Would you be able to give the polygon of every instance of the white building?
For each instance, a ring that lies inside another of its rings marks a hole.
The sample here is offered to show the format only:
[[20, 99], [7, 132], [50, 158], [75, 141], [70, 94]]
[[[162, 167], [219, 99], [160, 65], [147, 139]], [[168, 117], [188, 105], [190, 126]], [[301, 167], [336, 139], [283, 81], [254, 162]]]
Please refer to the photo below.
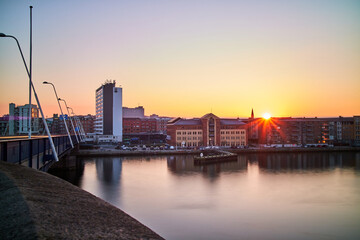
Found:
[[[111, 136], [111, 142], [122, 142], [122, 134], [123, 136], [122, 127], [122, 87], [115, 87], [115, 81], [106, 81], [103, 85], [96, 90], [96, 109], [95, 132], [98, 135], [102, 135]], [[109, 137], [106, 138], [109, 139]]]
[[[13, 103], [9, 103], [9, 135], [17, 135], [28, 134], [29, 130], [28, 131], [29, 115], [29, 104], [28, 104], [21, 106], [17, 106]], [[31, 108], [32, 112], [31, 117], [32, 115], [31, 127], [32, 133], [36, 133], [35, 134], [39, 133], [39, 110], [36, 105], [31, 104]]]

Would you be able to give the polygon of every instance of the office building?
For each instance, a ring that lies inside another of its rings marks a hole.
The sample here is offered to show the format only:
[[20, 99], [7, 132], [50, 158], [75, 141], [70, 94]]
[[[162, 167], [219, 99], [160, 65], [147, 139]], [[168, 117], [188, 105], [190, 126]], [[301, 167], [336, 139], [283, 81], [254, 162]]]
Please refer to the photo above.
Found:
[[107, 81], [101, 86], [96, 90], [96, 117], [94, 129], [97, 135], [108, 136], [109, 139], [111, 139], [111, 142], [121, 142], [123, 133], [122, 132], [122, 88], [115, 86], [116, 82], [115, 81]]
[[167, 123], [167, 127], [168, 143], [175, 146], [182, 147], [218, 146], [238, 147], [247, 145], [247, 124], [239, 119], [232, 119], [220, 118], [213, 114], [209, 113], [200, 118], [186, 119], [178, 118], [171, 120]]
[[[24, 135], [28, 134], [29, 130], [28, 128], [29, 120], [29, 104], [24, 105], [20, 106], [16, 106], [14, 103], [10, 103], [9, 106], [9, 112], [8, 131], [8, 135]], [[32, 106], [31, 111], [31, 130], [33, 134], [38, 134], [39, 132], [39, 110], [36, 105], [30, 105]]]

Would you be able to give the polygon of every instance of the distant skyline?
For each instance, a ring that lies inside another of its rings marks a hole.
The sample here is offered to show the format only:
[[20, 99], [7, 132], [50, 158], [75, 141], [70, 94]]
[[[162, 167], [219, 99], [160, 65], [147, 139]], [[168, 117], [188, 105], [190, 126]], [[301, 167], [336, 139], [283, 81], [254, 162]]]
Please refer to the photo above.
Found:
[[[331, 117], [360, 115], [360, 1], [354, 0], [254, 1], [216, 0], [154, 1], [52, 1], [38, 0], [22, 1], [0, 0], [0, 32], [17, 37], [20, 43], [27, 61], [29, 57], [29, 6], [33, 5], [33, 81], [46, 116], [51, 117], [53, 113], [60, 113], [52, 88], [41, 83], [45, 81], [54, 83], [60, 98], [64, 98], [77, 114], [95, 114], [95, 90], [108, 79], [116, 80], [118, 86], [123, 87], [123, 106], [131, 107], [144, 106], [146, 115], [155, 114], [174, 117], [199, 117], [210, 112], [222, 117], [249, 117], [253, 107], [256, 117], [261, 117], [266, 111], [275, 117]], [[7, 38], [0, 38], [0, 115], [7, 114], [10, 102], [20, 105], [28, 104], [28, 79], [15, 40]], [[31, 103], [36, 104], [34, 97]]]

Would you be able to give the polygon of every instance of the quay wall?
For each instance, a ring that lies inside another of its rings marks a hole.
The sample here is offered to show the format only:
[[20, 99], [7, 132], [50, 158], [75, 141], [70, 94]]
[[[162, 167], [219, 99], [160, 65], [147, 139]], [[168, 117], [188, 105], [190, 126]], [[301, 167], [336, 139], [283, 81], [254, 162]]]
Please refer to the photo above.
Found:
[[163, 239], [162, 237], [121, 210], [85, 191], [63, 180], [49, 174], [27, 167], [16, 164], [8, 163], [0, 161], [0, 239]]
[[[72, 153], [78, 157], [95, 157], [118, 156], [139, 156], [162, 155], [197, 155], [202, 152], [211, 151], [211, 150], [139, 150], [131, 151], [127, 150], [107, 149], [90, 149], [82, 150], [80, 149], [79, 151]], [[328, 148], [269, 148], [253, 149], [249, 148], [245, 149], [235, 149], [227, 148], [224, 150], [234, 153], [238, 154], [247, 153], [290, 153], [313, 152], [336, 152], [353, 151], [360, 152], [360, 147], [330, 147]]]

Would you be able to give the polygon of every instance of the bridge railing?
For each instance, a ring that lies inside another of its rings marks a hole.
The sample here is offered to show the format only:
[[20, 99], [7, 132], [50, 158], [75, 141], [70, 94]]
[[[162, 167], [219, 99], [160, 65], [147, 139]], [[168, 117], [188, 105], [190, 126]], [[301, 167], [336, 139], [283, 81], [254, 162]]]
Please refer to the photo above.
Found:
[[[50, 162], [53, 161], [52, 150], [49, 141], [48, 137], [38, 137], [40, 138], [24, 139], [18, 139], [0, 142], [0, 160], [12, 163], [16, 163], [33, 168], [37, 169], [41, 169]], [[52, 137], [55, 147], [59, 157], [60, 157], [72, 148], [71, 147], [70, 141], [67, 135], [62, 136], [56, 136]], [[72, 136], [73, 143], [76, 143], [76, 137]]]

